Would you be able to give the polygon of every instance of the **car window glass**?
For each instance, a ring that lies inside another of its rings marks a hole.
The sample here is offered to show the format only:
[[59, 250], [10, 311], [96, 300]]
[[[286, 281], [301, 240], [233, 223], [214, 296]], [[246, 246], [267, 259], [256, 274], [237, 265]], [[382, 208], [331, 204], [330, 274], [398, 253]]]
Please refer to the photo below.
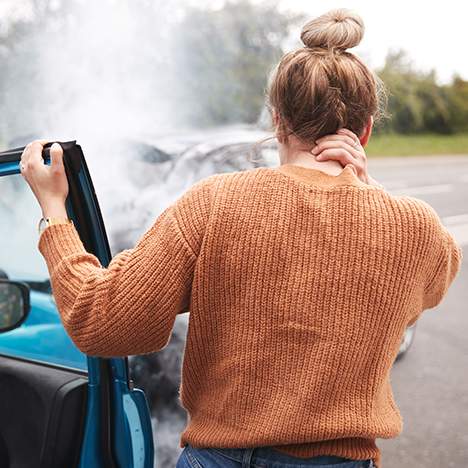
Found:
[[19, 328], [0, 334], [0, 354], [13, 356], [86, 370], [86, 357], [75, 346], [66, 333], [61, 322], [51, 290], [47, 266], [38, 249], [39, 234], [37, 228], [39, 220], [42, 216], [40, 208], [29, 187], [20, 174], [5, 176], [0, 176], [0, 277], [23, 282], [29, 285], [31, 293], [31, 310], [28, 318]]

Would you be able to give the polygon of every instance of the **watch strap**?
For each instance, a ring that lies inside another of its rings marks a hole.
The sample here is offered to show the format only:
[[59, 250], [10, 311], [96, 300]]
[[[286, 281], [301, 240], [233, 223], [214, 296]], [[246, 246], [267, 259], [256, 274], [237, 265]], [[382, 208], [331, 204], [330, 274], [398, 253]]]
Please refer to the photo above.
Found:
[[52, 225], [61, 224], [72, 224], [73, 226], [73, 222], [70, 218], [65, 218], [51, 217], [45, 218], [44, 217], [40, 219], [38, 227], [38, 232], [41, 233], [48, 227]]

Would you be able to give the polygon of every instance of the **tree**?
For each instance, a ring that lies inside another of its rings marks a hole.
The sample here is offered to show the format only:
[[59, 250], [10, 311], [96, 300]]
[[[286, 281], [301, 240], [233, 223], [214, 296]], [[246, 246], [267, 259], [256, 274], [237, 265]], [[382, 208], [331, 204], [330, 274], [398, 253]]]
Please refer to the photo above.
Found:
[[450, 104], [450, 122], [452, 130], [456, 132], [468, 132], [468, 81], [464, 80], [460, 76], [455, 76], [451, 85], [446, 87], [445, 92], [447, 93]]
[[383, 126], [384, 130], [402, 133], [412, 133], [429, 132], [448, 133], [452, 131], [450, 105], [447, 90], [437, 84], [435, 71], [425, 72], [416, 71], [406, 53], [401, 51], [391, 52], [387, 55], [385, 65], [377, 72], [385, 84], [389, 94], [388, 105], [388, 111], [390, 118]]
[[281, 13], [275, 4], [255, 4], [247, 0], [242, 0], [237, 2], [229, 1], [220, 9], [208, 10], [197, 8], [190, 8], [185, 12], [174, 47], [175, 68], [180, 87], [179, 98], [186, 112], [186, 119], [199, 125], [208, 125], [233, 122], [247, 122], [252, 123], [256, 121], [264, 104], [264, 92], [269, 71], [279, 59], [283, 52], [282, 46], [291, 28], [301, 16]]

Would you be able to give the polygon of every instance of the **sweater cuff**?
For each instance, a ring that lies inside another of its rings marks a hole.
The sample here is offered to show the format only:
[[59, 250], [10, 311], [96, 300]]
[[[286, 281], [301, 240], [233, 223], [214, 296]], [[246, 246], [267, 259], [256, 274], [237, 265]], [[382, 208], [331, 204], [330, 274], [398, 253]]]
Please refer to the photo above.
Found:
[[55, 224], [45, 228], [39, 237], [38, 248], [45, 259], [49, 267], [57, 264], [66, 257], [75, 254], [86, 253], [84, 246], [74, 225], [70, 224]]

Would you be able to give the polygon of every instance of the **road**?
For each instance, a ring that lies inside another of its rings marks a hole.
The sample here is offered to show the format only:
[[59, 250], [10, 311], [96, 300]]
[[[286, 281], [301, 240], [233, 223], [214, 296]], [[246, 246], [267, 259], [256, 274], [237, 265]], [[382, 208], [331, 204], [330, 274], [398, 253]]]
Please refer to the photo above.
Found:
[[425, 157], [369, 159], [369, 172], [392, 193], [409, 195], [425, 200], [435, 208], [444, 223], [463, 247], [464, 257], [460, 273], [452, 285], [446, 297], [438, 307], [425, 311], [418, 323], [415, 340], [407, 355], [395, 364], [391, 377], [395, 398], [403, 417], [403, 432], [397, 439], [377, 441], [383, 453], [383, 468], [423, 468], [468, 467], [468, 156]]

